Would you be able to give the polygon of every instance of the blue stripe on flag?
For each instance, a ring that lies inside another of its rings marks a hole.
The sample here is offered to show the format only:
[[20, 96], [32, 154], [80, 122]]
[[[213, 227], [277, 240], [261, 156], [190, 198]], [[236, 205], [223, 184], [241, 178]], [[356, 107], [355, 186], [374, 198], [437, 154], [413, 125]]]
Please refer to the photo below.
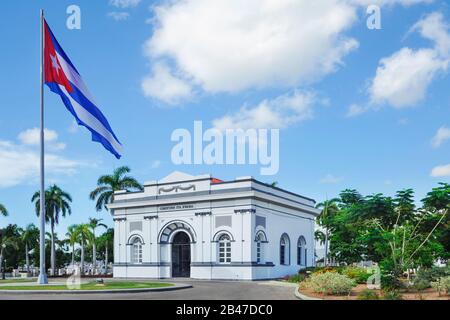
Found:
[[48, 28], [49, 32], [50, 35], [55, 49], [61, 57], [63, 57], [72, 67], [75, 71], [79, 74], [78, 70], [75, 67], [60, 45], [53, 33], [49, 26]]
[[[75, 118], [78, 124], [87, 128], [91, 132], [92, 136], [92, 141], [100, 143], [118, 159], [122, 158], [119, 151], [115, 149], [111, 143], [107, 139], [92, 128], [87, 124], [80, 120], [71, 103], [69, 99], [56, 83], [51, 82], [46, 84], [50, 89], [53, 92], [60, 96], [64, 104], [68, 110]], [[100, 113], [102, 117], [106, 122], [106, 124], [98, 118], [93, 114], [92, 115], [98, 119], [113, 136], [120, 145], [120, 143], [112, 131], [109, 125], [104, 117], [98, 109], [94, 106], [98, 113]], [[76, 101], [83, 107], [85, 107], [85, 102], [81, 103], [78, 98], [80, 97], [84, 97], [79, 91], [77, 95], [71, 97]], [[74, 89], [78, 91], [75, 86], [71, 84]], [[88, 108], [84, 108], [89, 112], [90, 112]], [[90, 102], [91, 107], [94, 105]], [[84, 100], [89, 101], [85, 97]]]
[[82, 92], [71, 82], [70, 83], [73, 89], [73, 93], [70, 93], [71, 97], [76, 101], [93, 116], [100, 122], [101, 122], [106, 129], [112, 134], [116, 141], [120, 143], [118, 139], [114, 133], [109, 123], [106, 118], [97, 106], [94, 105], [90, 100], [86, 98]]

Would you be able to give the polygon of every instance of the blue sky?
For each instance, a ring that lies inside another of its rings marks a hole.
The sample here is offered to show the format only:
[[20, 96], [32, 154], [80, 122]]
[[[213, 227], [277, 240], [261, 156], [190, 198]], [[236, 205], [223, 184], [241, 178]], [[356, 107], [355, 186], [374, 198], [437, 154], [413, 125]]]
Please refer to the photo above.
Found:
[[[251, 175], [265, 182], [278, 181], [281, 187], [319, 200], [337, 195], [344, 188], [355, 188], [364, 194], [379, 193], [391, 194], [403, 188], [415, 188], [418, 200], [439, 182], [449, 180], [450, 114], [450, 84], [448, 75], [450, 59], [450, 9], [446, 1], [411, 1], [319, 0], [313, 8], [308, 1], [249, 1], [244, 6], [234, 1], [170, 1], [50, 1], [4, 1], [1, 37], [4, 46], [0, 53], [2, 68], [0, 75], [0, 201], [10, 210], [10, 218], [1, 218], [0, 225], [38, 223], [29, 198], [38, 189], [37, 150], [32, 129], [39, 126], [39, 8], [45, 8], [48, 22], [62, 46], [83, 77], [125, 148], [123, 159], [117, 160], [98, 144], [90, 142], [88, 131], [77, 127], [57, 96], [46, 90], [46, 126], [49, 130], [48, 152], [51, 157], [47, 183], [57, 183], [74, 197], [72, 216], [62, 220], [58, 230], [62, 233], [68, 225], [85, 221], [90, 217], [100, 217], [111, 223], [108, 212], [97, 213], [87, 194], [95, 187], [99, 175], [112, 172], [117, 166], [128, 165], [140, 182], [159, 179], [176, 170], [194, 174], [210, 173], [224, 180]], [[276, 176], [260, 176], [259, 165], [196, 165], [174, 166], [170, 156], [175, 143], [170, 140], [171, 133], [178, 128], [193, 130], [194, 120], [202, 120], [205, 128], [221, 127], [225, 118], [244, 128], [280, 128], [280, 170]], [[366, 26], [366, 8], [369, 2], [381, 5], [382, 30], [369, 30]], [[66, 8], [75, 2], [81, 9], [81, 30], [66, 29]], [[291, 108], [280, 108], [276, 102], [281, 96], [292, 102]], [[295, 97], [311, 97], [297, 104]]]

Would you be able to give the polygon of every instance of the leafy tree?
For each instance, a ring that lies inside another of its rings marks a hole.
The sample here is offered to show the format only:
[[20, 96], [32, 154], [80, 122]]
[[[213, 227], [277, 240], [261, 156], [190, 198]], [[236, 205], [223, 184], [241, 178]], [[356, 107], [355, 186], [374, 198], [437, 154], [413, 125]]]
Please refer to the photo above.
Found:
[[[325, 227], [329, 234], [330, 254], [336, 261], [347, 264], [365, 260], [380, 261], [388, 270], [398, 272], [419, 266], [427, 266], [433, 263], [439, 257], [446, 259], [448, 255], [449, 237], [449, 216], [447, 212], [450, 205], [450, 184], [440, 184], [439, 188], [434, 188], [423, 201], [423, 209], [417, 209], [414, 202], [414, 192], [410, 189], [398, 191], [393, 198], [380, 194], [376, 194], [364, 197], [356, 190], [348, 189], [341, 192], [339, 199], [332, 201], [338, 204], [333, 208], [332, 214], [324, 215], [324, 209], [318, 219], [318, 224]], [[316, 233], [318, 239], [325, 239], [327, 235]], [[325, 208], [325, 203], [319, 206]], [[329, 212], [331, 207], [327, 207]]]
[[341, 207], [348, 207], [350, 206], [359, 204], [363, 199], [362, 195], [356, 190], [352, 189], [346, 189], [341, 192], [339, 196], [340, 198]]
[[129, 167], [124, 166], [118, 168], [114, 171], [112, 175], [104, 175], [99, 178], [97, 184], [97, 188], [90, 193], [90, 199], [93, 200], [97, 199], [96, 204], [96, 210], [100, 212], [103, 208], [108, 211], [106, 205], [113, 201], [114, 193], [115, 191], [124, 190], [130, 191], [134, 190], [138, 190], [142, 191], [143, 187], [135, 178], [126, 175], [131, 171]]
[[[5, 257], [5, 254], [8, 249], [12, 248], [16, 250], [18, 250], [19, 249], [18, 238], [13, 235], [12, 236], [10, 230], [7, 228], [4, 229], [0, 229], [0, 270], [1, 268], [2, 270]], [[15, 229], [18, 227], [16, 226], [13, 228]]]
[[[114, 237], [114, 229], [110, 228], [98, 238], [98, 249], [100, 250], [101, 254], [100, 254], [104, 260], [105, 261], [105, 265], [107, 266], [111, 258], [109, 254], [110, 252], [113, 253]], [[107, 270], [104, 271], [107, 272]]]
[[422, 201], [425, 209], [431, 213], [423, 223], [423, 227], [429, 229], [437, 224], [435, 231], [435, 239], [445, 248], [441, 258], [445, 260], [450, 259], [450, 213], [448, 212], [450, 208], [450, 184], [440, 182], [438, 187], [432, 189]]
[[71, 249], [71, 265], [74, 266], [75, 260], [75, 244], [79, 242], [77, 230], [77, 225], [71, 225], [70, 227], [69, 225], [66, 235], [69, 245], [70, 243]]
[[1, 204], [0, 205], [0, 216], [4, 216], [4, 217], [8, 216], [8, 212], [5, 206]]
[[27, 271], [28, 274], [30, 271], [30, 264], [29, 253], [30, 249], [35, 247], [39, 240], [40, 231], [39, 230], [34, 224], [29, 224], [26, 228], [26, 229], [22, 231], [21, 238], [21, 239], [25, 246], [25, 260]]
[[81, 224], [76, 226], [75, 232], [77, 236], [76, 237], [80, 246], [81, 250], [81, 274], [84, 275], [85, 253], [85, 248], [87, 244], [92, 242], [93, 240], [93, 235], [91, 231], [91, 228], [89, 224]]
[[[47, 223], [50, 223], [52, 240], [51, 243], [51, 266], [52, 274], [55, 274], [56, 260], [55, 239], [54, 241], [55, 234], [54, 230], [56, 225], [59, 224], [60, 213], [62, 217], [65, 217], [71, 214], [71, 209], [70, 204], [72, 201], [70, 194], [61, 190], [58, 186], [54, 185], [45, 190], [45, 218]], [[33, 196], [31, 201], [35, 203], [35, 210], [37, 215], [40, 216], [40, 193], [38, 190]]]
[[96, 229], [100, 227], [104, 227], [106, 230], [108, 226], [100, 222], [104, 220], [102, 219], [101, 219], [89, 218], [89, 226], [91, 230], [92, 236], [92, 254], [93, 268], [95, 273], [96, 267], [97, 254], [96, 247]]
[[328, 264], [328, 252], [329, 248], [330, 228], [330, 222], [339, 210], [338, 203], [338, 199], [333, 199], [331, 200], [327, 200], [316, 205], [316, 208], [323, 210], [317, 219], [319, 225], [323, 227], [325, 231], [324, 233], [318, 230], [316, 233], [316, 237], [321, 240], [321, 241], [325, 246], [325, 252], [324, 263], [326, 267]]

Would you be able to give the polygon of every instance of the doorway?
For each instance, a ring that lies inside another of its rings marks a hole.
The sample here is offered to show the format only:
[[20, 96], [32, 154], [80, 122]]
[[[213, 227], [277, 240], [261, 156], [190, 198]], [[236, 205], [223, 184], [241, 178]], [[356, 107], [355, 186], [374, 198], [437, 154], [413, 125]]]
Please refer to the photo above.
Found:
[[190, 239], [188, 235], [184, 232], [179, 232], [173, 237], [172, 248], [172, 277], [190, 277], [191, 253], [191, 248]]

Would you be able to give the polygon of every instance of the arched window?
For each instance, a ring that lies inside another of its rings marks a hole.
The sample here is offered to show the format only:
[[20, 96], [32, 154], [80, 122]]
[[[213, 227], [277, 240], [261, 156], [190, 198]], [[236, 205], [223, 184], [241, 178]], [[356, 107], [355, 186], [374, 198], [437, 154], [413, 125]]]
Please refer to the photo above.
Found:
[[256, 262], [259, 264], [264, 262], [264, 243], [267, 242], [266, 236], [265, 235], [263, 231], [258, 231], [255, 238], [256, 246]]
[[224, 264], [232, 263], [231, 262], [231, 240], [229, 235], [228, 234], [224, 234], [219, 237], [218, 244], [218, 249], [219, 247], [218, 254], [218, 259], [219, 263]]
[[131, 262], [134, 264], [138, 264], [142, 263], [142, 243], [140, 239], [141, 238], [136, 237], [132, 242]]
[[304, 237], [302, 236], [300, 236], [298, 240], [297, 247], [297, 264], [302, 266], [306, 266], [307, 256], [306, 241]]
[[290, 249], [289, 247], [290, 243], [289, 238], [287, 234], [283, 234], [280, 240], [280, 264], [283, 265], [290, 265]]

